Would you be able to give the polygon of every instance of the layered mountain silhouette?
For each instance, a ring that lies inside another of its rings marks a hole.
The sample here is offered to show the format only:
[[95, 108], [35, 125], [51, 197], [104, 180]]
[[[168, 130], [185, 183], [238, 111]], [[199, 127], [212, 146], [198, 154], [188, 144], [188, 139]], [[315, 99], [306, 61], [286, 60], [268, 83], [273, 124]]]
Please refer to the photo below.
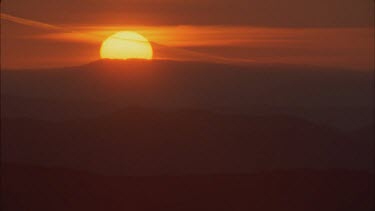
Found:
[[1, 70], [1, 126], [3, 185], [4, 210], [151, 210], [372, 210], [374, 206], [372, 185], [373, 171], [373, 73], [348, 70], [301, 66], [249, 64], [245, 65], [215, 64], [195, 62], [156, 61], [118, 61], [102, 60], [78, 67], [60, 68], [44, 70]]

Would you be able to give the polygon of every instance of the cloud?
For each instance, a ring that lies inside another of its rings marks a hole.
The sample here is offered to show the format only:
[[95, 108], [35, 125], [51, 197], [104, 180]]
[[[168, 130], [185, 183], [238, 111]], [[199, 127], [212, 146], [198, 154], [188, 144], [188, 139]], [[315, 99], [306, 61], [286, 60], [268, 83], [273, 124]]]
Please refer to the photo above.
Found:
[[[27, 58], [43, 58], [48, 59], [53, 54], [65, 64], [74, 64], [68, 59], [73, 55], [86, 59], [87, 63], [91, 59], [97, 59], [100, 43], [108, 36], [118, 31], [125, 30], [137, 31], [151, 40], [158, 50], [156, 55], [161, 58], [176, 59], [184, 58], [213, 61], [240, 62], [256, 60], [268, 62], [284, 62], [291, 63], [296, 62], [328, 65], [373, 68], [373, 40], [374, 29], [367, 26], [368, 18], [373, 12], [357, 5], [365, 5], [363, 0], [360, 4], [352, 4], [353, 12], [347, 14], [348, 20], [327, 28], [330, 22], [321, 22], [321, 26], [308, 24], [309, 13], [303, 14], [285, 13], [285, 5], [277, 4], [273, 7], [281, 7], [279, 12], [275, 11], [272, 24], [260, 24], [265, 20], [252, 13], [242, 13], [238, 10], [239, 15], [244, 15], [244, 19], [239, 21], [230, 16], [225, 20], [221, 17], [214, 18], [217, 11], [207, 12], [211, 1], [207, 0], [201, 0], [202, 5], [193, 0], [186, 0], [186, 13], [191, 15], [184, 17], [178, 14], [180, 2], [164, 0], [146, 4], [148, 0], [132, 1], [124, 7], [112, 8], [116, 0], [108, 1], [108, 5], [102, 8], [103, 4], [96, 0], [92, 0], [84, 10], [78, 0], [67, 8], [65, 0], [54, 5], [54, 0], [28, 0], [41, 6], [34, 9], [23, 10], [20, 4], [30, 5], [22, 0], [16, 5], [8, 0], [4, 11], [17, 11], [17, 17], [9, 13], [1, 13], [2, 24], [4, 31], [2, 38], [2, 50], [7, 57], [2, 57], [2, 64], [8, 65], [19, 64]], [[125, 15], [127, 19], [143, 22], [139, 25], [117, 24], [109, 24], [111, 18], [122, 20]], [[290, 21], [295, 27], [286, 27], [276, 17], [282, 14], [287, 18], [301, 18], [300, 22]], [[161, 10], [146, 8], [140, 8], [136, 10], [141, 4], [152, 5], [158, 2], [166, 7]], [[134, 17], [141, 16], [147, 19], [156, 14], [153, 24], [149, 25]], [[45, 29], [50, 31], [31, 32], [28, 27], [20, 27], [7, 21], [30, 26], [36, 29]], [[256, 1], [234, 1], [232, 7], [241, 4], [251, 12], [254, 8], [246, 6], [246, 2]], [[261, 26], [241, 25], [246, 19], [251, 19]], [[218, 0], [212, 8], [216, 9], [225, 6], [224, 1]], [[337, 5], [333, 3], [337, 0], [327, 0], [326, 9]], [[360, 9], [367, 21], [361, 21], [357, 13]], [[268, 10], [272, 12], [275, 8], [271, 7], [261, 10], [266, 16]], [[83, 24], [88, 16], [93, 20], [87, 24]], [[353, 0], [342, 0], [344, 7], [347, 3]], [[185, 22], [198, 24], [186, 25], [180, 25]], [[195, 16], [190, 14], [198, 14], [204, 12], [203, 16]], [[170, 17], [169, 20], [161, 21], [163, 17]], [[121, 13], [122, 8], [130, 13]], [[108, 23], [98, 24], [94, 19], [99, 22], [103, 21]], [[210, 22], [220, 25], [205, 25]], [[189, 8], [194, 5], [198, 5], [196, 9]], [[356, 27], [342, 27], [352, 24]], [[23, 29], [18, 32], [14, 26]], [[263, 0], [269, 3], [275, 0]], [[155, 25], [158, 21], [164, 25]], [[334, 17], [334, 9], [330, 18]], [[290, 3], [295, 0], [285, 0]], [[120, 16], [110, 16], [116, 13]], [[343, 20], [338, 15], [337, 20]], [[266, 3], [259, 3], [258, 7]], [[176, 6], [173, 10], [172, 4]]]
[[61, 27], [59, 27], [52, 25], [36, 21], [28, 19], [22, 18], [7, 14], [3, 13], [0, 13], [1, 20], [2, 19], [7, 20], [12, 22], [20, 24], [38, 28], [53, 30], [61, 31], [65, 31], [65, 29]]
[[316, 0], [312, 1], [290, 0], [189, 0], [180, 1], [170, 0], [112, 0], [108, 1], [96, 0], [85, 1], [69, 0], [20, 0], [14, 1], [8, 0], [4, 0], [2, 7], [2, 11], [38, 20], [47, 20], [54, 23], [73, 24], [79, 23], [84, 24], [90, 23], [94, 24], [149, 25], [248, 25], [262, 27], [291, 27], [295, 28], [312, 27], [368, 27], [373, 25], [374, 9], [374, 4], [373, 0]]

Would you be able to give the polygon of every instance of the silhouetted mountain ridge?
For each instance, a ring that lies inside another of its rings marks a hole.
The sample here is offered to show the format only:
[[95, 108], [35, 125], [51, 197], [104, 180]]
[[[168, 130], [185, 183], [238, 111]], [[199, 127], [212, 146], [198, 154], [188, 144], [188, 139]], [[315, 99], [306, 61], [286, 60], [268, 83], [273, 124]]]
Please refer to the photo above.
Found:
[[371, 158], [373, 146], [372, 142], [368, 140], [354, 139], [347, 134], [297, 118], [282, 116], [248, 116], [221, 114], [200, 110], [160, 111], [152, 109], [132, 108], [107, 115], [103, 115], [97, 118], [81, 119], [59, 122], [38, 121], [26, 119], [2, 119], [4, 133], [2, 133], [4, 159], [11, 161], [38, 163], [46, 165], [60, 165], [93, 170], [103, 172], [114, 172], [130, 175], [146, 175], [200, 173], [214, 173], [231, 172], [235, 173], [252, 172], [262, 169], [287, 168], [349, 168], [372, 169], [372, 162]]
[[260, 64], [246, 65], [219, 64], [198, 62], [168, 61], [164, 60], [144, 61], [138, 60], [120, 61], [100, 60], [86, 65], [75, 67], [44, 70], [34, 70], [2, 71], [2, 114], [8, 116], [20, 115], [47, 119], [78, 117], [92, 117], [96, 115], [115, 111], [125, 107], [134, 106], [177, 110], [182, 108], [201, 109], [253, 115], [257, 113], [268, 115], [290, 115], [311, 120], [327, 125], [355, 129], [371, 124], [368, 117], [373, 113], [373, 73], [305, 66], [271, 65]]

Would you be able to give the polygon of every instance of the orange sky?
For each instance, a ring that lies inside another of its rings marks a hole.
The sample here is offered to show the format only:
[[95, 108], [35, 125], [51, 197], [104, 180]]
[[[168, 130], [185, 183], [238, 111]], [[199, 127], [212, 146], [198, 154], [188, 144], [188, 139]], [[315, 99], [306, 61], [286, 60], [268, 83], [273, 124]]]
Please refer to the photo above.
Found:
[[[223, 58], [228, 61], [246, 61], [250, 62], [306, 64], [364, 69], [374, 68], [373, 60], [374, 52], [374, 28], [371, 27], [373, 14], [370, 1], [338, 0], [315, 1], [311, 3], [302, 4], [295, 0], [285, 0], [283, 5], [274, 0], [253, 1], [243, 0], [231, 1], [230, 9], [225, 10], [229, 1], [188, 0], [183, 4], [177, 1], [165, 0], [152, 1], [148, 0], [121, 0], [103, 1], [93, 0], [86, 4], [82, 1], [26, 0], [13, 1], [6, 0], [2, 3], [2, 12], [16, 16], [49, 24], [66, 29], [66, 31], [20, 25], [6, 20], [1, 20], [2, 27], [1, 46], [1, 64], [3, 68], [25, 68], [80, 65], [99, 59], [99, 50], [101, 42], [108, 36], [118, 31], [125, 30], [137, 31], [155, 43], [155, 58], [168, 59], [202, 60], [213, 61], [217, 58]], [[246, 5], [248, 11], [239, 15], [234, 15], [234, 11], [241, 12]], [[311, 18], [311, 9], [320, 14]], [[28, 7], [36, 4], [40, 6]], [[284, 6], [289, 2], [289, 7]], [[329, 14], [327, 8], [331, 9]]]

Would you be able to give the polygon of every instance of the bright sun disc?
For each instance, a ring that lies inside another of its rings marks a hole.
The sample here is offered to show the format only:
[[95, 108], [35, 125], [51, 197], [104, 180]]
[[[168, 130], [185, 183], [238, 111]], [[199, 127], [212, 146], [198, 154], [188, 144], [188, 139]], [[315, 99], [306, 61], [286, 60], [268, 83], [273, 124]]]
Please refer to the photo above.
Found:
[[146, 38], [139, 34], [135, 32], [127, 31], [123, 31], [114, 34], [107, 38], [102, 44], [100, 52], [101, 59], [146, 59], [150, 60], [153, 56], [153, 51], [152, 47], [150, 43]]

